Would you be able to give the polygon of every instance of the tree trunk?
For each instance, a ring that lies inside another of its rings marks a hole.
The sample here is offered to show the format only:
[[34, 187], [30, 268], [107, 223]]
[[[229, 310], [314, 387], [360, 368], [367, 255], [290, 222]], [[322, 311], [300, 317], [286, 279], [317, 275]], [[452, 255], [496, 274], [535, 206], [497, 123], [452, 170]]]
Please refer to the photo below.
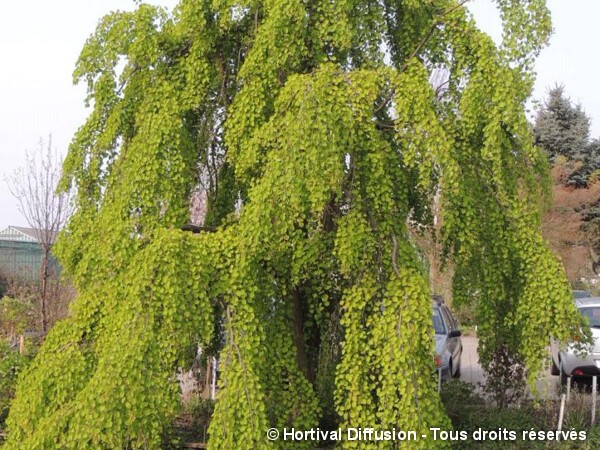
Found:
[[309, 365], [309, 361], [305, 343], [304, 332], [304, 305], [302, 293], [300, 292], [300, 288], [295, 288], [293, 294], [293, 309], [294, 331], [294, 341], [296, 348], [296, 359], [298, 366], [307, 379], [312, 381], [311, 371]]
[[41, 323], [43, 336], [45, 336], [48, 330], [48, 314], [47, 309], [48, 303], [47, 299], [48, 295], [49, 265], [49, 249], [44, 249], [42, 258], [41, 277], [41, 296], [40, 301]]

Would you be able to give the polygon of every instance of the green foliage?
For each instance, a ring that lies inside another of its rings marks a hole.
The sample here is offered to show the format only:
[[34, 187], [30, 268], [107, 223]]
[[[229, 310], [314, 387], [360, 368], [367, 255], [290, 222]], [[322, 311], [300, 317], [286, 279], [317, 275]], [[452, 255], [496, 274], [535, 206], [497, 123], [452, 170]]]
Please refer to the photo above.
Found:
[[[198, 345], [220, 351], [220, 390], [209, 430], [209, 449], [282, 449], [287, 443], [266, 440], [268, 427], [310, 429], [325, 419], [342, 425], [415, 430], [449, 426], [432, 379], [431, 301], [425, 272], [407, 225], [431, 217], [428, 204], [437, 192], [441, 198], [446, 253], [456, 264], [455, 295], [459, 302], [476, 290], [484, 365], [503, 347], [523, 360], [533, 379], [541, 367], [549, 334], [566, 340], [577, 317], [563, 271], [540, 237], [538, 208], [546, 166], [544, 157], [533, 145], [523, 107], [532, 87], [531, 63], [552, 28], [543, 0], [498, 1], [505, 26], [505, 42], [500, 50], [477, 28], [462, 3], [452, 0], [418, 1], [182, 0], [173, 13], [142, 4], [136, 11], [105, 16], [82, 51], [74, 77], [87, 83], [92, 112], [72, 141], [62, 186], [77, 185], [77, 212], [58, 243], [57, 254], [80, 293], [69, 318], [55, 327], [20, 384], [8, 421], [8, 449], [159, 448], [178, 406], [177, 368], [186, 366], [187, 350]], [[200, 184], [208, 190], [207, 221], [219, 229], [194, 235], [177, 230], [188, 220], [189, 194]], [[447, 89], [438, 97], [428, 80], [437, 68], [448, 72]], [[419, 440], [417, 448], [446, 447], [445, 442]], [[379, 443], [362, 443], [359, 448], [383, 448]], [[342, 448], [357, 448], [358, 442], [342, 442]], [[388, 62], [381, 43], [391, 50]], [[315, 446], [308, 441], [292, 448]]]
[[21, 355], [15, 348], [11, 348], [4, 339], [0, 339], [0, 430], [4, 428], [4, 424], [9, 411], [10, 403], [14, 397], [18, 374], [26, 368], [34, 352], [30, 352], [25, 355]]

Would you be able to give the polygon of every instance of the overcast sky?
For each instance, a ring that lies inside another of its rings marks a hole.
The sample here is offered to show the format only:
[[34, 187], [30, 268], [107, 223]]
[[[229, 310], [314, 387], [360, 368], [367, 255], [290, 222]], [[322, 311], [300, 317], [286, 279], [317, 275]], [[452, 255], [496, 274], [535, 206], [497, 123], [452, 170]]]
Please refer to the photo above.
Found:
[[[3, 62], [0, 68], [0, 230], [9, 225], [27, 226], [17, 209], [17, 202], [9, 193], [3, 178], [24, 164], [24, 150], [36, 148], [40, 139], [52, 134], [54, 145], [63, 155], [75, 131], [83, 122], [88, 112], [83, 105], [85, 91], [83, 86], [72, 86], [72, 73], [79, 51], [99, 20], [105, 13], [117, 9], [133, 9], [134, 0], [21, 0], [3, 2], [0, 18], [0, 52]], [[555, 31], [549, 47], [545, 49], [537, 64], [538, 79], [533, 98], [542, 99], [547, 89], [557, 83], [565, 84], [567, 92], [573, 100], [580, 103], [592, 118], [592, 135], [600, 138], [600, 90], [597, 83], [600, 78], [600, 62], [597, 56], [597, 21], [600, 16], [600, 0], [547, 0], [552, 13]], [[493, 2], [489, 0], [471, 0], [471, 8], [482, 29], [499, 38], [500, 24]], [[172, 7], [177, 0], [156, 0], [147, 2]]]

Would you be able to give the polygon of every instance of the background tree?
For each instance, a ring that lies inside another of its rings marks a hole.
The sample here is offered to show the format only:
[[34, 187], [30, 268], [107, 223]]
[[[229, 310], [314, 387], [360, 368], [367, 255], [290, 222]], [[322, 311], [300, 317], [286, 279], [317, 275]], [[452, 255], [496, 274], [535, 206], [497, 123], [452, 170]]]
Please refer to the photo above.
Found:
[[[467, 298], [477, 291], [482, 363], [487, 367], [507, 355], [526, 364], [532, 383], [542, 367], [550, 334], [565, 341], [579, 323], [564, 272], [541, 237], [539, 199], [546, 168], [544, 155], [534, 147], [523, 108], [533, 84], [532, 63], [552, 29], [544, 1], [498, 1], [506, 36], [500, 48], [477, 28], [463, 3], [455, 0], [413, 1], [183, 0], [173, 13], [143, 4], [135, 11], [106, 15], [83, 49], [74, 76], [86, 82], [93, 111], [72, 142], [61, 187], [77, 186], [77, 209], [57, 250], [79, 293], [71, 316], [52, 330], [39, 354], [19, 384], [10, 414], [7, 448], [160, 448], [180, 398], [173, 373], [198, 345], [220, 349], [220, 391], [209, 431], [210, 449], [279, 449], [287, 443], [267, 441], [265, 430], [271, 426], [309, 429], [319, 424], [394, 428], [429, 434], [429, 426], [448, 427], [432, 377], [431, 300], [423, 261], [407, 225], [431, 226], [432, 196], [439, 192], [440, 235], [447, 255], [455, 263], [454, 298]], [[194, 234], [180, 230], [189, 220], [190, 194], [201, 184], [208, 186], [205, 230]], [[447, 88], [435, 93], [429, 80], [435, 69], [447, 74]], [[409, 443], [411, 449], [448, 446], [431, 438]], [[342, 447], [376, 448], [380, 443], [344, 441]], [[314, 442], [293, 443], [293, 448], [312, 447]]]
[[598, 180], [600, 172], [600, 140], [596, 139], [593, 139], [586, 144], [583, 157], [574, 164], [573, 165], [573, 169], [568, 178], [566, 184], [576, 188], [586, 188], [590, 184]]
[[586, 227], [588, 211], [600, 196], [600, 183], [590, 183], [584, 188], [575, 188], [567, 183], [573, 171], [572, 163], [562, 157], [556, 159], [551, 172], [553, 181], [552, 194], [552, 201], [542, 220], [543, 228], [543, 234], [553, 250], [562, 260], [569, 280], [573, 283], [592, 275], [592, 263], [595, 249], [593, 235]]
[[547, 99], [537, 114], [534, 127], [535, 139], [536, 144], [546, 151], [550, 160], [554, 161], [557, 156], [563, 156], [569, 160], [581, 160], [586, 157], [589, 143], [590, 125], [590, 120], [580, 105], [573, 105], [570, 99], [565, 94], [565, 89], [562, 84], [549, 90]]
[[56, 283], [52, 284], [52, 280], [58, 278], [51, 263], [52, 255], [52, 250], [60, 229], [64, 226], [71, 211], [70, 206], [70, 196], [68, 190], [58, 193], [57, 189], [61, 174], [62, 159], [52, 147], [52, 141], [50, 136], [47, 143], [40, 140], [37, 150], [33, 152], [25, 151], [26, 161], [24, 166], [18, 169], [8, 178], [7, 182], [11, 193], [18, 201], [19, 210], [30, 227], [36, 230], [36, 237], [42, 251], [39, 279], [39, 304], [41, 328], [42, 333], [46, 334], [49, 328], [49, 311], [51, 300], [61, 296], [55, 291], [61, 289]]
[[590, 139], [589, 130], [590, 120], [580, 105], [574, 105], [566, 95], [564, 86], [557, 86], [549, 91], [548, 96], [536, 119], [534, 130], [536, 142], [547, 154], [552, 163], [553, 193], [553, 202], [544, 219], [544, 235], [549, 241], [553, 249], [561, 258], [566, 268], [570, 281], [576, 282], [598, 272], [600, 253], [600, 241], [599, 222], [600, 214], [598, 194], [598, 177], [600, 169], [600, 140]]
[[578, 188], [586, 187], [591, 176], [597, 179], [597, 172], [600, 167], [600, 145], [596, 139], [590, 140], [590, 120], [580, 104], [574, 105], [566, 95], [564, 86], [561, 85], [549, 90], [548, 97], [536, 117], [534, 128], [535, 141], [546, 153], [551, 162], [555, 165], [558, 157], [563, 157], [559, 165], [566, 163], [573, 168], [566, 181], [566, 185]]

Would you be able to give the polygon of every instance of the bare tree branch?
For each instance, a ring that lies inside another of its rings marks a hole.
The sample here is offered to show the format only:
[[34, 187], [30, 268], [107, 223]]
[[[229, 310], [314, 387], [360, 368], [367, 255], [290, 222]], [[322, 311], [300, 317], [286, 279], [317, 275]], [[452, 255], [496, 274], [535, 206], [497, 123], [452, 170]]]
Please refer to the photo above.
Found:
[[35, 230], [37, 240], [42, 250], [42, 258], [40, 272], [40, 304], [42, 332], [46, 334], [48, 327], [48, 281], [53, 276], [50, 265], [51, 251], [59, 231], [65, 224], [72, 211], [70, 192], [57, 194], [56, 189], [61, 176], [62, 160], [52, 145], [52, 140], [50, 135], [46, 144], [41, 138], [37, 148], [34, 152], [25, 151], [25, 165], [19, 168], [10, 176], [5, 179], [11, 194], [18, 200], [18, 208], [30, 227]]

